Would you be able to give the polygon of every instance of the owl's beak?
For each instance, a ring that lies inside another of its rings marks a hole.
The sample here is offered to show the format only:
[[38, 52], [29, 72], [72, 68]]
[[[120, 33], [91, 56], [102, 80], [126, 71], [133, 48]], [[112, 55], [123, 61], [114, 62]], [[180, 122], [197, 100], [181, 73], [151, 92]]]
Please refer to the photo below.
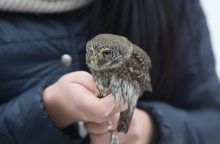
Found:
[[95, 55], [93, 61], [93, 62], [96, 66], [99, 62], [99, 56], [97, 55]]

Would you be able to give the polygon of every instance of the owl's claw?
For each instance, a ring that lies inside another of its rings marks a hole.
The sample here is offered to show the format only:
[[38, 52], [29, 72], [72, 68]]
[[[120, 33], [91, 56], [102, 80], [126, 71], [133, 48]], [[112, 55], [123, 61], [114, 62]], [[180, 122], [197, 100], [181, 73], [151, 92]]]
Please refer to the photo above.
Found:
[[96, 97], [101, 99], [102, 98], [104, 97], [103, 92], [99, 92]]
[[96, 97], [99, 98], [103, 98], [108, 95], [110, 94], [109, 89], [107, 89], [103, 91], [99, 91], [99, 92]]

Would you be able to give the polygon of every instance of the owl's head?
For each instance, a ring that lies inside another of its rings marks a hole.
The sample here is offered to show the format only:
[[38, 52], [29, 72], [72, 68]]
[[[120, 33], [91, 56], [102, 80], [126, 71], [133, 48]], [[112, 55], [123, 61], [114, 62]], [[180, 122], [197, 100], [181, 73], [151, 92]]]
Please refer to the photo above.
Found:
[[113, 70], [118, 68], [122, 66], [126, 60], [130, 58], [133, 48], [133, 46], [131, 42], [124, 37], [116, 35], [108, 34], [100, 34], [98, 35], [86, 43], [86, 62], [90, 69], [101, 71]]

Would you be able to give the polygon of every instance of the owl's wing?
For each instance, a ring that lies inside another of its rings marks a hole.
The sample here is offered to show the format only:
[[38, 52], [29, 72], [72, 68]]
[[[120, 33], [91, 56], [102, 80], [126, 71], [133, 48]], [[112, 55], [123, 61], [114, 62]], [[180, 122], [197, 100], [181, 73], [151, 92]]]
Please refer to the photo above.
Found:
[[150, 58], [147, 54], [147, 53], [137, 46], [135, 45], [133, 45], [133, 52], [130, 59], [127, 62], [127, 66], [131, 74], [134, 78], [135, 79], [137, 79], [140, 84], [142, 91], [146, 90], [151, 92], [152, 90], [150, 74], [149, 74], [151, 66], [151, 62]]

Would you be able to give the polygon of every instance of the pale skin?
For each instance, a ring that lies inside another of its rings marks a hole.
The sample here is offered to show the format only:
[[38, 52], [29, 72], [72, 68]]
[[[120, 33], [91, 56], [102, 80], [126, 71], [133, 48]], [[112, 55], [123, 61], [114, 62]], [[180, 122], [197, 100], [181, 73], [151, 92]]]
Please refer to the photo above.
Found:
[[[110, 120], [112, 121], [113, 128], [115, 128], [119, 117], [119, 113], [125, 109], [125, 107], [116, 105], [114, 99], [112, 95], [107, 96], [101, 99], [96, 97], [97, 93], [98, 93], [93, 79], [89, 73], [83, 71], [80, 71], [67, 74], [62, 77], [56, 82], [48, 87], [43, 91], [43, 98], [46, 110], [50, 118], [58, 128], [62, 129], [68, 126], [73, 123], [80, 121], [85, 122], [85, 126], [88, 131], [91, 138], [92, 144], [110, 144], [110, 140], [111, 134], [107, 130], [107, 125]], [[153, 130], [153, 126], [152, 121], [149, 115], [144, 111], [136, 108], [132, 119], [130, 129], [126, 135], [120, 133], [118, 134], [120, 142], [127, 144], [148, 144], [152, 136]]]
[[[117, 137], [118, 136], [120, 143], [121, 144], [150, 144], [151, 139], [153, 135], [154, 127], [153, 129], [153, 124], [150, 116], [144, 111], [137, 108], [134, 111], [134, 112], [129, 130], [127, 134], [121, 133], [116, 133]], [[103, 122], [105, 123], [86, 123], [85, 126], [87, 130], [90, 134], [91, 142], [91, 144], [110, 144], [111, 137], [111, 133], [106, 131], [106, 128], [109, 123], [107, 122]], [[114, 115], [111, 120], [112, 121], [113, 129], [116, 129], [116, 126], [119, 118], [119, 114]]]

